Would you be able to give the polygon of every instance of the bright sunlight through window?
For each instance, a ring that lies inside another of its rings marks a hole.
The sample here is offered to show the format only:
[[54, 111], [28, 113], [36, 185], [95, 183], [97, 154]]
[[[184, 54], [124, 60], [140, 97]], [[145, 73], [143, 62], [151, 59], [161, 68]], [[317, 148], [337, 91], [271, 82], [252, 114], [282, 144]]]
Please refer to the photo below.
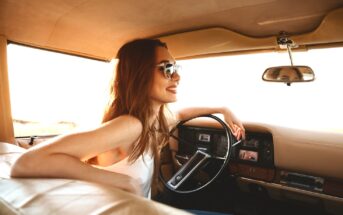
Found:
[[237, 116], [244, 121], [249, 122], [268, 123], [281, 126], [320, 130], [332, 132], [343, 132], [343, 103], [340, 95], [343, 90], [343, 63], [340, 56], [343, 56], [343, 48], [329, 48], [325, 49], [316, 49], [307, 51], [293, 52], [294, 65], [307, 65], [312, 68], [316, 76], [315, 82], [293, 83], [290, 87], [283, 83], [274, 83], [262, 81], [262, 75], [266, 68], [274, 66], [291, 65], [287, 52], [273, 53], [264, 53], [186, 60], [179, 62], [182, 66], [181, 80], [179, 90], [179, 102], [174, 105], [175, 109], [188, 106], [229, 106]]
[[88, 128], [93, 127], [99, 124], [109, 95], [109, 84], [113, 73], [114, 63], [109, 63], [68, 55], [57, 53], [10, 44], [8, 47], [8, 65], [10, 86], [12, 113], [16, 136], [43, 135], [59, 134], [77, 128]]
[[[218, 57], [178, 61], [182, 66], [181, 79], [178, 92], [179, 101], [171, 105], [171, 109], [193, 106], [228, 106], [245, 122], [269, 123], [282, 126], [321, 130], [332, 132], [343, 132], [343, 104], [339, 96], [343, 89], [342, 81], [343, 77], [343, 63], [339, 58], [343, 53], [343, 48], [329, 48], [298, 52], [293, 52], [294, 65], [307, 65], [313, 68], [316, 77], [315, 81], [304, 83], [295, 83], [290, 86], [282, 83], [263, 82], [262, 75], [266, 67], [285, 65], [290, 65], [289, 58], [287, 52], [277, 53], [265, 53]], [[77, 128], [88, 128], [96, 126], [100, 123], [104, 108], [109, 96], [108, 90], [114, 67], [114, 62], [108, 63], [10, 44], [8, 48], [8, 54], [12, 113], [14, 120], [15, 136], [24, 136], [59, 134]]]

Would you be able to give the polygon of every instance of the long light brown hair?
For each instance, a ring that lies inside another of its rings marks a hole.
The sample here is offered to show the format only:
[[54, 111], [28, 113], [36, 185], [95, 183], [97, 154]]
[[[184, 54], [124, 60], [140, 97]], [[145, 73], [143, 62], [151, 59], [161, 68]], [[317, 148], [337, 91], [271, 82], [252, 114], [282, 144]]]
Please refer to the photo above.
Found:
[[166, 44], [156, 39], [138, 39], [127, 43], [121, 47], [116, 56], [118, 60], [115, 77], [111, 87], [111, 99], [105, 112], [103, 118], [103, 122], [109, 121], [121, 115], [127, 114], [136, 117], [141, 121], [143, 128], [140, 138], [137, 142], [132, 145], [129, 156], [129, 161], [134, 162], [137, 158], [150, 149], [155, 159], [155, 177], [159, 163], [159, 150], [166, 144], [168, 136], [168, 125], [165, 114], [166, 109], [165, 105], [161, 106], [158, 117], [154, 116], [151, 100], [149, 96], [153, 83], [154, 72], [156, 69], [156, 51], [157, 47], [163, 47], [167, 48]]

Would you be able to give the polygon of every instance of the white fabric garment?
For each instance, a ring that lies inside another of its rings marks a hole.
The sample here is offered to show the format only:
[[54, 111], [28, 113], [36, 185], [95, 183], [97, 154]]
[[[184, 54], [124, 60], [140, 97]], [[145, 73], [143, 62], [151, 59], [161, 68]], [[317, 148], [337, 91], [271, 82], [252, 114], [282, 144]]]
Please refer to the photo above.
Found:
[[151, 154], [152, 153], [145, 153], [141, 156], [133, 163], [128, 162], [128, 157], [127, 157], [120, 161], [109, 166], [104, 167], [102, 166], [95, 166], [98, 168], [127, 175], [139, 181], [140, 184], [143, 192], [144, 197], [151, 199], [151, 182], [153, 173], [154, 165], [154, 160]]

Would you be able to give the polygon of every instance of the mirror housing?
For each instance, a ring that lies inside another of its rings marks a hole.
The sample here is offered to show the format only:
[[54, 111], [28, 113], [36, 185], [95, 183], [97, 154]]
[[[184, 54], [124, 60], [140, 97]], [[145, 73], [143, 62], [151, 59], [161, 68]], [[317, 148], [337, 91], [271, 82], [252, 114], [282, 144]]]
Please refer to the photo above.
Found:
[[313, 71], [310, 67], [306, 66], [280, 66], [276, 67], [271, 67], [266, 69], [262, 76], [263, 81], [278, 82], [283, 82], [290, 86], [291, 83], [298, 82], [307, 82], [312, 81], [315, 79], [315, 75]]

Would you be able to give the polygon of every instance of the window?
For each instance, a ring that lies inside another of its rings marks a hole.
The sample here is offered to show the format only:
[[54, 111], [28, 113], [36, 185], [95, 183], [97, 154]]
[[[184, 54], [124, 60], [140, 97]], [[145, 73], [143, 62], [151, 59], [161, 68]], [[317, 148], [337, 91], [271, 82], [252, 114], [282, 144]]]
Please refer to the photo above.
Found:
[[293, 83], [290, 87], [282, 83], [263, 82], [262, 75], [267, 67], [286, 65], [291, 65], [287, 52], [273, 53], [264, 53], [186, 60], [178, 62], [182, 65], [181, 79], [179, 89], [179, 101], [171, 106], [176, 109], [187, 106], [225, 105], [231, 108], [243, 121], [275, 124], [281, 126], [337, 132], [343, 132], [343, 104], [338, 96], [343, 92], [343, 87], [341, 83], [343, 79], [343, 63], [339, 56], [343, 56], [343, 48], [329, 48], [325, 49], [317, 49], [300, 52], [293, 52], [294, 65], [307, 65], [312, 68], [316, 76], [315, 81], [304, 83]]
[[10, 86], [12, 113], [14, 124], [15, 136], [49, 135], [60, 134], [78, 128], [89, 128], [99, 124], [109, 95], [109, 84], [113, 74], [114, 62], [108, 63], [89, 59], [31, 48], [12, 44], [8, 44], [8, 66]]
[[[178, 93], [179, 99], [177, 103], [171, 105], [172, 109], [190, 106], [220, 106], [225, 105], [231, 108], [242, 121], [264, 123], [288, 127], [335, 132], [343, 132], [343, 116], [341, 112], [343, 105], [338, 96], [343, 90], [343, 75], [342, 71], [343, 63], [338, 57], [343, 55], [343, 48], [326, 48], [293, 53], [294, 65], [308, 65], [314, 70], [316, 78], [315, 82], [299, 83], [293, 83], [290, 87], [282, 83], [263, 82], [262, 75], [267, 67], [290, 64], [287, 52], [275, 53], [264, 53], [230, 56], [206, 58], [178, 61], [182, 66], [181, 79]], [[109, 84], [112, 77], [115, 62], [108, 63], [10, 44], [8, 50], [9, 73], [12, 111], [16, 136], [48, 135], [59, 134], [78, 128], [90, 128], [99, 124], [109, 95]]]

